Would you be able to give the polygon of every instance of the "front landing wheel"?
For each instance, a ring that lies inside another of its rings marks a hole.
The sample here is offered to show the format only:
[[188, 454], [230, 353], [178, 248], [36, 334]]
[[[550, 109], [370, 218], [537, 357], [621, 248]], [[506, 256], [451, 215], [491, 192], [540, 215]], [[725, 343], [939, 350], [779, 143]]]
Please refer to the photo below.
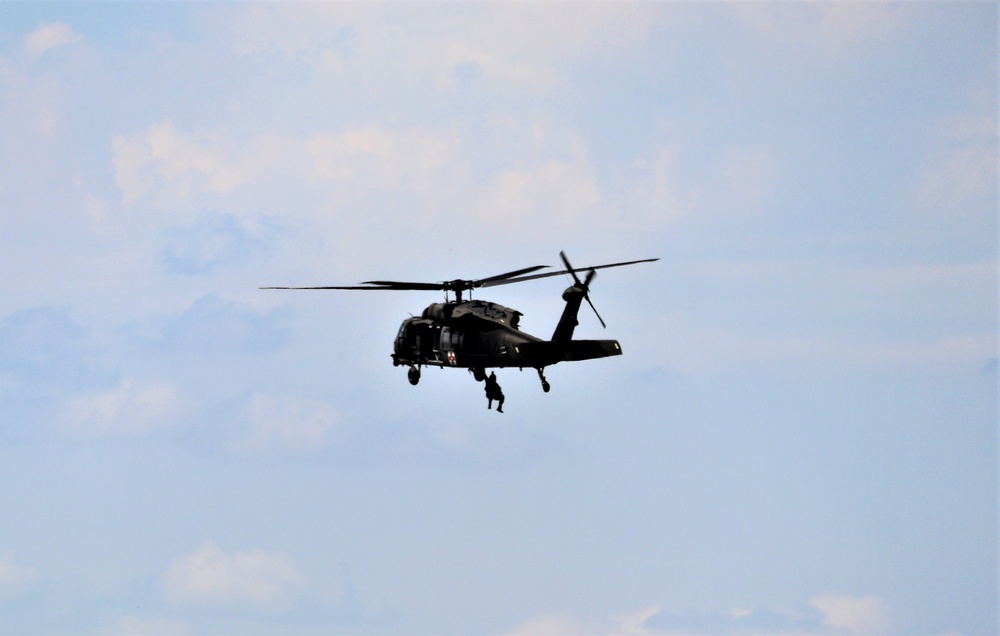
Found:
[[420, 379], [420, 368], [411, 366], [408, 371], [408, 379], [411, 385], [417, 385]]

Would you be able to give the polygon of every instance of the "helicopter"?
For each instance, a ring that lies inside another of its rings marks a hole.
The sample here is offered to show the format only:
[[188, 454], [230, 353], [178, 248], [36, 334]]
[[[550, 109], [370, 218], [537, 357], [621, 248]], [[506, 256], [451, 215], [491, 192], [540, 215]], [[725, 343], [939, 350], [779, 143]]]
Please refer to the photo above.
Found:
[[[590, 286], [596, 275], [596, 270], [658, 261], [654, 258], [577, 268], [573, 268], [564, 252], [559, 253], [565, 269], [551, 272], [534, 273], [552, 266], [538, 265], [479, 279], [461, 279], [432, 283], [389, 281], [368, 281], [352, 286], [284, 287], [260, 287], [265, 290], [445, 291], [445, 302], [429, 304], [419, 317], [412, 316], [403, 321], [394, 340], [393, 366], [408, 366], [408, 380], [413, 386], [419, 383], [422, 367], [466, 368], [477, 382], [495, 382], [495, 375], [486, 376], [487, 368], [534, 368], [538, 373], [543, 391], [549, 393], [551, 386], [544, 374], [544, 368], [561, 362], [586, 360], [621, 355], [622, 349], [618, 340], [573, 340], [578, 313], [583, 301], [587, 302], [605, 329], [606, 325], [589, 296]], [[521, 312], [492, 302], [471, 298], [472, 290], [524, 282], [567, 274], [572, 275], [573, 283], [561, 295], [566, 304], [551, 338], [546, 340], [521, 331], [519, 327]], [[587, 272], [582, 281], [577, 272]], [[469, 291], [469, 300], [463, 297]]]

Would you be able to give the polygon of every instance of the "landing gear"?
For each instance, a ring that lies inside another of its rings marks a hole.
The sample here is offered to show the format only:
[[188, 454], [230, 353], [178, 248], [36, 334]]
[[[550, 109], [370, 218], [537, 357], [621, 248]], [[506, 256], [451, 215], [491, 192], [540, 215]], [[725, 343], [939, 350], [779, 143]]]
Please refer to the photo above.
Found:
[[486, 376], [485, 369], [480, 367], [473, 367], [468, 370], [473, 374], [474, 378], [477, 382], [482, 382], [486, 380]]
[[420, 379], [421, 373], [419, 367], [415, 366], [411, 366], [408, 371], [408, 379], [411, 385], [417, 385]]
[[540, 379], [543, 392], [548, 393], [551, 387], [549, 383], [546, 379], [543, 372], [543, 368], [539, 367], [537, 370]]

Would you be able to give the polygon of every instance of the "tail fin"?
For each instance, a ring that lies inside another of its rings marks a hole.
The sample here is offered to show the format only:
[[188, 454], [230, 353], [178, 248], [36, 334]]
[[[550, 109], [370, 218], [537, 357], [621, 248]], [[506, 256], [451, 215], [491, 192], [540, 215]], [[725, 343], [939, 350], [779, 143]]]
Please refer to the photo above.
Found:
[[582, 300], [586, 300], [604, 328], [606, 325], [588, 295], [590, 284], [596, 275], [596, 267], [590, 267], [584, 281], [580, 280], [565, 254], [561, 250], [560, 257], [566, 268], [565, 272], [570, 273], [575, 284], [563, 292], [563, 298], [567, 304], [561, 317], [554, 334], [552, 340], [558, 342], [567, 342], [572, 340], [573, 333], [578, 323], [577, 316]]
[[582, 302], [586, 294], [585, 290], [577, 285], [573, 285], [565, 290], [562, 297], [566, 301], [566, 305], [554, 332], [551, 340], [555, 342], [567, 342], [571, 341], [576, 327], [578, 324], [577, 316]]

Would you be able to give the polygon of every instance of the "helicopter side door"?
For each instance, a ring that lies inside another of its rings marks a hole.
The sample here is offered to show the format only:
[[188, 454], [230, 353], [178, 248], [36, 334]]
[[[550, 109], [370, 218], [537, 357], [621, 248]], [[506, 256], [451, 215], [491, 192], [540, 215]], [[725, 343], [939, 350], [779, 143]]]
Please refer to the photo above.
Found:
[[441, 331], [440, 344], [440, 349], [443, 351], [459, 351], [461, 348], [462, 332], [449, 327], [443, 327]]
[[408, 363], [439, 362], [441, 327], [428, 320], [412, 318], [403, 322], [397, 335], [395, 349], [397, 359], [401, 362]]
[[439, 348], [441, 356], [441, 361], [446, 364], [456, 366], [463, 339], [461, 332], [449, 327], [442, 327], [440, 333]]

